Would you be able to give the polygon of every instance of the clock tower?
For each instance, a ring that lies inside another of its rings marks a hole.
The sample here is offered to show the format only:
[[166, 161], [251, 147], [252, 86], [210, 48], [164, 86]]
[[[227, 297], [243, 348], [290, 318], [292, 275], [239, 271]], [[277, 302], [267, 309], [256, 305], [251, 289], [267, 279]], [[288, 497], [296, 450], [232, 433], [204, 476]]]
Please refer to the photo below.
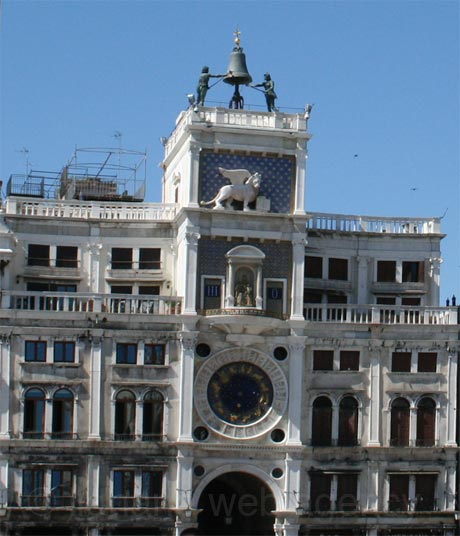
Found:
[[[223, 479], [226, 487], [236, 481], [244, 482], [250, 474], [260, 486], [257, 491], [268, 489], [276, 511], [284, 511], [285, 535], [296, 533], [297, 525], [288, 526], [289, 512], [295, 516], [295, 494], [299, 488], [301, 436], [301, 400], [305, 339], [303, 331], [303, 297], [306, 232], [305, 191], [307, 143], [311, 136], [307, 131], [308, 112], [289, 113], [192, 105], [177, 118], [176, 128], [165, 144], [163, 188], [165, 203], [177, 203], [180, 209], [177, 218], [175, 293], [185, 296], [182, 313], [184, 336], [194, 343], [182, 349], [179, 440], [184, 444], [178, 462], [177, 489], [192, 489], [190, 498], [178, 492], [178, 505], [204, 509], [195, 523], [182, 521], [191, 529], [203, 530], [210, 490]], [[244, 526], [245, 533], [258, 534], [255, 527]], [[230, 525], [234, 533], [239, 531], [236, 522]], [[275, 521], [269, 516], [271, 531]], [[268, 529], [260, 520], [260, 530]]]

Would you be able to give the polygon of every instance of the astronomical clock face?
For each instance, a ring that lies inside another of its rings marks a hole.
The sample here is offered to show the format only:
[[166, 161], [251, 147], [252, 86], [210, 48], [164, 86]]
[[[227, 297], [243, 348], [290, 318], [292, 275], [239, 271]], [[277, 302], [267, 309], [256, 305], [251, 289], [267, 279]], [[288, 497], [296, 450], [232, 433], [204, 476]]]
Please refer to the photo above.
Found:
[[262, 418], [270, 410], [273, 400], [273, 386], [270, 379], [261, 368], [248, 362], [240, 361], [225, 365], [215, 372], [208, 383], [207, 396], [209, 404], [217, 417], [230, 424], [245, 425], [251, 424]]
[[198, 411], [204, 422], [215, 431], [228, 437], [239, 438], [249, 438], [259, 436], [273, 427], [285, 411], [287, 400], [287, 381], [280, 367], [267, 356], [256, 351], [244, 349], [236, 349], [219, 353], [203, 364], [198, 373], [195, 385], [195, 403]]

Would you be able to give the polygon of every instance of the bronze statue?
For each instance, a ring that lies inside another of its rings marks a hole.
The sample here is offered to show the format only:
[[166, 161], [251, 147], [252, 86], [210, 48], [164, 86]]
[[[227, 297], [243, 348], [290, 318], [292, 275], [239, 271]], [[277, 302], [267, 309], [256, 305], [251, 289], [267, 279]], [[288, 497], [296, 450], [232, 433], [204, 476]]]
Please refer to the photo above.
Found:
[[209, 88], [209, 82], [210, 78], [222, 78], [227, 75], [213, 75], [209, 73], [209, 66], [204, 66], [198, 82], [197, 91], [197, 105], [204, 106], [205, 99], [207, 92]]
[[274, 90], [275, 85], [269, 73], [265, 73], [264, 78], [264, 82], [256, 85], [251, 85], [252, 88], [262, 87], [264, 88], [263, 93], [264, 91], [268, 111], [279, 111], [275, 106], [275, 100], [277, 96]]

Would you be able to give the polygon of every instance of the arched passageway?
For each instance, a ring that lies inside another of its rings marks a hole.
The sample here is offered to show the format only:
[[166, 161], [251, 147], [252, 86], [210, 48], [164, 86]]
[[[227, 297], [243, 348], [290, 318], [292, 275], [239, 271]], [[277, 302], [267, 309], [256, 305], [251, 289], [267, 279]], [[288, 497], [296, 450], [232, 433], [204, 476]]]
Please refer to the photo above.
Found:
[[245, 536], [247, 535], [256, 536], [274, 535], [273, 525], [276, 517], [271, 513], [276, 507], [274, 496], [268, 486], [258, 478], [250, 474], [239, 472], [230, 472], [218, 476], [206, 486], [199, 499], [198, 508], [203, 510], [198, 517], [198, 535], [228, 536], [233, 535]]

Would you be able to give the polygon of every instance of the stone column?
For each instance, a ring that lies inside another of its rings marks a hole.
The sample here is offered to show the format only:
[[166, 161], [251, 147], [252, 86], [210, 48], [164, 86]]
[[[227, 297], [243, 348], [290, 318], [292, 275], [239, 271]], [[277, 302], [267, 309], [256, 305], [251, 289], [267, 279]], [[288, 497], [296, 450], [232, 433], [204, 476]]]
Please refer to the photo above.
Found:
[[135, 432], [134, 430], [136, 440], [140, 440], [142, 439], [143, 429], [143, 400], [136, 400], [135, 405]]
[[176, 508], [191, 509], [192, 505], [191, 503], [192, 497], [192, 476], [193, 456], [191, 456], [189, 450], [184, 448], [179, 448], [177, 458], [177, 475], [176, 498]]
[[51, 438], [52, 430], [53, 407], [53, 400], [50, 396], [48, 392], [46, 392], [45, 405], [44, 431], [44, 437], [47, 439]]
[[181, 349], [180, 364], [180, 395], [179, 434], [178, 441], [186, 441], [193, 442], [192, 431], [193, 401], [194, 365], [194, 352], [197, 336], [196, 332], [182, 332], [180, 335]]
[[226, 287], [225, 307], [233, 307], [235, 299], [234, 296], [235, 276], [235, 272], [234, 265], [231, 259], [228, 259], [228, 279]]
[[296, 150], [296, 171], [295, 194], [295, 205], [294, 214], [303, 214], [305, 210], [304, 204], [305, 202], [305, 195], [306, 173], [306, 161], [307, 153], [305, 148], [301, 147]]
[[366, 501], [363, 500], [363, 506], [365, 510], [375, 511], [379, 511], [379, 506], [378, 502], [379, 498], [379, 466], [377, 462], [369, 462], [367, 472], [367, 488]]
[[445, 500], [445, 504], [443, 506], [441, 496], [438, 500], [440, 504], [437, 504], [441, 510], [445, 508], [446, 510], [451, 511], [455, 511], [456, 481], [456, 468], [454, 462], [448, 462], [446, 469], [446, 477]]
[[87, 469], [87, 503], [89, 507], [99, 507], [100, 503], [100, 492], [99, 488], [100, 470], [100, 460], [98, 456], [91, 455], [88, 456]]
[[368, 266], [370, 261], [369, 257], [357, 256], [356, 259], [358, 267], [357, 288], [357, 304], [369, 304], [368, 281]]
[[429, 303], [437, 304], [439, 303], [440, 281], [440, 271], [442, 259], [438, 257], [429, 259], [430, 275], [429, 286]]
[[88, 438], [94, 440], [101, 440], [101, 423], [102, 371], [102, 339], [99, 337], [94, 337], [92, 340], [90, 355], [91, 364], [90, 377], [90, 398], [89, 402], [90, 406], [89, 423], [89, 431]]
[[289, 362], [289, 404], [288, 408], [289, 416], [287, 440], [287, 445], [301, 445], [301, 410], [302, 406], [300, 402], [302, 399], [302, 389], [305, 341], [304, 340], [289, 344], [290, 353]]
[[369, 353], [371, 351], [370, 362], [369, 407], [369, 412], [368, 416], [369, 422], [369, 439], [368, 446], [381, 446], [381, 435], [380, 431], [381, 427], [381, 415], [382, 411], [381, 404], [380, 378], [381, 372], [380, 366], [381, 356], [381, 351], [377, 347], [377, 343], [376, 343], [369, 346]]
[[184, 301], [183, 314], [189, 314], [196, 315], [196, 307], [197, 274], [198, 256], [198, 242], [200, 238], [200, 234], [193, 230], [187, 230], [185, 233], [185, 253], [184, 266], [185, 274], [184, 297]]
[[331, 429], [331, 444], [335, 447], [338, 443], [338, 439], [339, 417], [339, 406], [335, 400], [332, 403], [332, 418]]
[[87, 245], [88, 253], [89, 251], [88, 275], [88, 285], [91, 292], [96, 293], [100, 293], [100, 255], [102, 248], [102, 244], [96, 244], [92, 243]]
[[0, 340], [0, 439], [6, 439], [10, 438], [10, 402], [9, 404], [10, 396], [10, 343], [11, 345], [10, 337], [3, 336]]
[[257, 265], [256, 284], [256, 290], [255, 307], [261, 309], [263, 306], [263, 284], [262, 271], [262, 267], [260, 264], [258, 267]]
[[198, 198], [199, 171], [200, 151], [200, 146], [196, 143], [191, 142], [189, 151], [190, 155], [190, 169], [188, 185], [189, 187], [189, 193], [187, 201], [187, 205], [190, 207], [199, 207]]
[[6, 507], [8, 503], [8, 461], [5, 457], [0, 460], [0, 508]]
[[285, 461], [285, 503], [284, 507], [286, 511], [296, 512], [296, 509], [301, 506], [300, 503], [300, 487], [301, 465], [301, 460], [293, 458], [290, 454], [286, 454]]
[[304, 278], [305, 248], [306, 242], [305, 233], [299, 233], [294, 236], [292, 241], [293, 251], [292, 280], [292, 289], [291, 298], [292, 302], [291, 309], [291, 319], [304, 320], [303, 311]]
[[456, 438], [457, 412], [457, 387], [458, 355], [456, 351], [448, 351], [448, 393], [447, 416], [447, 429], [446, 446], [457, 446]]

